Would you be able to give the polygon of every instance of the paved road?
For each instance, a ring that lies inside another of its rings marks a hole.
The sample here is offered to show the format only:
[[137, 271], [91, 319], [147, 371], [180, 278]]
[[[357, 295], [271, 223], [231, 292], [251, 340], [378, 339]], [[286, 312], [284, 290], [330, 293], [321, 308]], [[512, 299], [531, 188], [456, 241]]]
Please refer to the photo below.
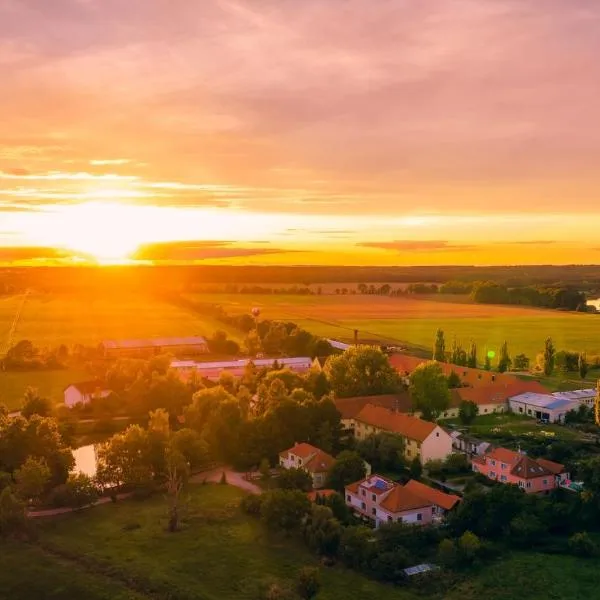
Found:
[[253, 483], [246, 480], [242, 473], [237, 472], [228, 467], [221, 467], [195, 474], [191, 477], [190, 481], [196, 483], [205, 481], [212, 482], [220, 482], [223, 472], [225, 472], [226, 479], [228, 484], [242, 489], [253, 494], [260, 494], [264, 491], [260, 487]]

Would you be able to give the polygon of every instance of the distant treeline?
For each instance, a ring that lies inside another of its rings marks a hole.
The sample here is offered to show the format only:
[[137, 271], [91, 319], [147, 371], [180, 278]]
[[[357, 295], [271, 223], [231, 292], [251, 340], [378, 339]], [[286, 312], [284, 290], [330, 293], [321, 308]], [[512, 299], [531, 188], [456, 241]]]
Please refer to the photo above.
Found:
[[428, 282], [440, 285], [452, 281], [474, 282], [479, 281], [493, 281], [508, 287], [541, 286], [551, 287], [574, 286], [583, 291], [594, 291], [600, 289], [600, 266], [591, 265], [577, 266], [520, 266], [486, 267], [445, 266], [411, 267], [283, 266], [236, 266], [214, 265], [174, 266], [143, 266], [100, 267], [43, 267], [7, 268], [0, 270], [0, 293], [13, 293], [29, 289], [51, 292], [64, 292], [79, 293], [100, 290], [105, 295], [112, 289], [115, 293], [162, 290], [195, 292], [204, 288], [209, 284], [221, 284], [242, 286], [274, 284], [281, 287], [294, 286], [305, 287], [329, 283], [366, 283], [387, 282], [391, 284]]

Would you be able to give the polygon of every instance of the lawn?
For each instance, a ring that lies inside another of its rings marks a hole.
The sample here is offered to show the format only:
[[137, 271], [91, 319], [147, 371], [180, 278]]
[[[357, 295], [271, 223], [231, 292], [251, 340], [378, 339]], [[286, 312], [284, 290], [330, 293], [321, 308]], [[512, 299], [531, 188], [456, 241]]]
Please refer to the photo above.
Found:
[[62, 370], [42, 371], [8, 372], [0, 371], [0, 403], [4, 404], [11, 410], [16, 410], [21, 407], [24, 393], [28, 386], [36, 388], [42, 396], [47, 397], [55, 403], [60, 403], [64, 401], [63, 390], [68, 384], [89, 379], [91, 375], [82, 369], [66, 369]]
[[[132, 501], [107, 505], [44, 523], [40, 535], [40, 544], [73, 556], [84, 556], [86, 560], [153, 589], [159, 597], [169, 592], [171, 598], [196, 598], [208, 600], [253, 598], [259, 583], [292, 578], [301, 566], [316, 564], [316, 559], [301, 545], [290, 539], [269, 536], [259, 522], [241, 514], [237, 505], [244, 492], [232, 487], [215, 484], [194, 486], [191, 491], [187, 519], [183, 530], [176, 534], [166, 533], [166, 501], [160, 496], [141, 502]], [[417, 597], [409, 591], [396, 589], [373, 582], [356, 573], [335, 567], [322, 569], [323, 586], [316, 600], [348, 600], [370, 598], [413, 600]], [[22, 576], [27, 577], [25, 568]]]
[[[38, 346], [56, 346], [62, 344], [96, 345], [105, 339], [138, 338], [159, 336], [210, 335], [217, 329], [227, 330], [232, 338], [238, 337], [239, 332], [222, 324], [213, 318], [150, 296], [142, 296], [112, 294], [101, 297], [86, 297], [63, 294], [42, 295], [34, 293], [27, 298], [13, 336], [13, 343], [26, 338]], [[4, 344], [22, 297], [9, 297], [0, 299], [0, 349]]]
[[479, 573], [458, 586], [446, 596], [446, 600], [511, 600], [517, 599], [522, 600], [577, 600], [599, 598], [598, 575], [600, 567], [600, 559], [582, 559], [570, 556], [518, 552], [481, 569]]
[[74, 600], [78, 599], [95, 600], [141, 600], [145, 597], [106, 577], [74, 569], [72, 563], [48, 554], [38, 547], [16, 542], [0, 542], [0, 600]]
[[366, 340], [380, 339], [430, 351], [436, 331], [439, 327], [445, 331], [448, 348], [454, 335], [467, 346], [472, 339], [478, 344], [481, 358], [486, 349], [498, 351], [503, 341], [508, 340], [510, 354], [526, 353], [533, 361], [542, 348], [546, 337], [551, 336], [557, 349], [584, 350], [589, 356], [600, 354], [600, 315], [562, 312], [532, 308], [473, 304], [460, 299], [454, 302], [431, 299], [352, 295], [346, 296], [324, 295], [302, 296], [234, 294], [205, 294], [193, 296], [197, 301], [222, 305], [231, 313], [247, 312], [254, 306], [261, 308], [261, 318], [292, 320], [316, 334], [348, 341], [352, 339], [354, 329], [359, 329], [359, 337]]

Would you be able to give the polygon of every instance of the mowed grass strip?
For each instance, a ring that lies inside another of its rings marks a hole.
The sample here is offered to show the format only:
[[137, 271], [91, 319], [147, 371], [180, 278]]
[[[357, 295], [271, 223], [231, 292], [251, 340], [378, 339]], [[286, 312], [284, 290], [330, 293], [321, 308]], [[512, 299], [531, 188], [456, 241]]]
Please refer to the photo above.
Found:
[[0, 600], [143, 600], [146, 596], [139, 594], [120, 583], [103, 576], [79, 569], [76, 563], [48, 554], [39, 547], [22, 543], [5, 541], [0, 543]]
[[223, 305], [231, 313], [247, 312], [253, 306], [261, 307], [261, 318], [293, 320], [315, 334], [350, 341], [353, 335], [353, 329], [359, 329], [359, 338], [370, 340], [379, 337], [383, 340], [402, 342], [428, 350], [432, 347], [436, 329], [441, 328], [445, 331], [448, 349], [454, 336], [466, 346], [473, 340], [477, 343], [482, 363], [486, 349], [498, 353], [502, 343], [507, 339], [511, 355], [524, 353], [533, 360], [543, 348], [545, 337], [552, 337], [557, 348], [587, 352], [589, 356], [600, 354], [600, 315], [562, 312], [543, 309], [466, 303], [464, 298], [457, 298], [456, 302], [422, 299], [354, 295], [350, 296], [302, 296], [205, 294], [193, 296], [198, 301]]
[[[207, 600], [236, 599], [250, 599], [254, 597], [260, 583], [293, 578], [302, 566], [317, 564], [317, 560], [297, 540], [268, 534], [260, 522], [241, 514], [238, 504], [244, 493], [236, 488], [215, 484], [193, 486], [190, 490], [186, 521], [182, 531], [171, 535], [166, 530], [167, 502], [160, 496], [142, 502], [130, 501], [100, 507], [43, 523], [40, 535], [40, 543], [59, 552], [75, 556], [84, 556], [86, 561], [95, 561], [104, 568], [109, 567], [121, 577], [140, 582], [160, 595], [169, 592], [172, 598], [198, 598]], [[337, 567], [322, 569], [323, 586], [317, 600], [361, 600], [368, 598], [413, 600], [417, 597], [411, 592], [376, 583], [354, 572]]]

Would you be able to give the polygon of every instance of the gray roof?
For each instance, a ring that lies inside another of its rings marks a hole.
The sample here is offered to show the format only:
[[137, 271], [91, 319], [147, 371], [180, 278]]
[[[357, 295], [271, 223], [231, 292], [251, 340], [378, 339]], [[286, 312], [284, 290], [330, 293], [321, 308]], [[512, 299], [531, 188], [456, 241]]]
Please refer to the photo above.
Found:
[[296, 365], [305, 366], [309, 369], [312, 365], [312, 359], [309, 357], [288, 357], [284, 358], [254, 359], [243, 359], [230, 361], [199, 362], [190, 360], [184, 361], [171, 361], [170, 368], [192, 368], [200, 370], [207, 369], [222, 369], [242, 367], [252, 361], [256, 367], [271, 367], [276, 362], [283, 367], [290, 365]]
[[205, 345], [206, 341], [204, 337], [198, 336], [193, 336], [189, 337], [165, 337], [146, 339], [107, 340], [102, 342], [102, 346], [106, 349], [124, 349], [147, 348], [156, 348], [174, 346], [182, 346]]
[[576, 401], [594, 398], [596, 394], [596, 390], [593, 388], [587, 388], [589, 389], [584, 389], [568, 391], [556, 392], [552, 393], [552, 396], [558, 399], [565, 400]]
[[518, 402], [543, 409], [553, 410], [568, 409], [573, 406], [574, 402], [572, 400], [558, 399], [551, 394], [541, 394], [530, 392], [528, 392], [512, 397], [509, 402]]

